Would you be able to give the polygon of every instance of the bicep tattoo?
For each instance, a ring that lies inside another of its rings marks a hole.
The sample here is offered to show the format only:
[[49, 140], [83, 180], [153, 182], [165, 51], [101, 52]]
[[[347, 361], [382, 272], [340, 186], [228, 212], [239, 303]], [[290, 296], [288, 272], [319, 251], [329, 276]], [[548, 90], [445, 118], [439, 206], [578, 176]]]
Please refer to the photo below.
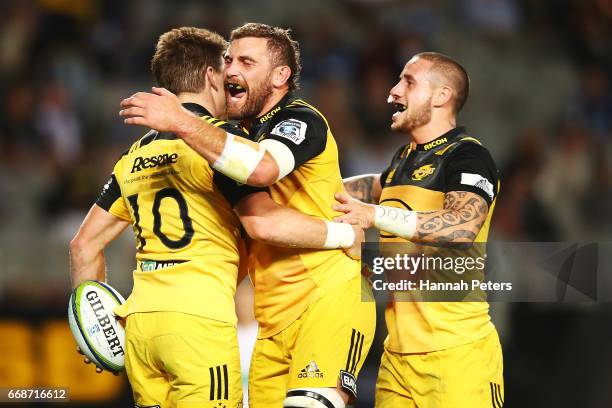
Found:
[[366, 176], [360, 176], [347, 179], [344, 183], [344, 186], [348, 194], [354, 198], [359, 200], [363, 202], [372, 204], [375, 203], [372, 193], [373, 189], [373, 186], [376, 181], [376, 175], [368, 175]]
[[445, 193], [444, 206], [444, 211], [420, 212], [415, 237], [415, 241], [428, 242], [473, 242], [481, 229], [486, 219], [488, 212], [488, 206], [485, 200], [476, 194], [468, 192], [458, 191]]

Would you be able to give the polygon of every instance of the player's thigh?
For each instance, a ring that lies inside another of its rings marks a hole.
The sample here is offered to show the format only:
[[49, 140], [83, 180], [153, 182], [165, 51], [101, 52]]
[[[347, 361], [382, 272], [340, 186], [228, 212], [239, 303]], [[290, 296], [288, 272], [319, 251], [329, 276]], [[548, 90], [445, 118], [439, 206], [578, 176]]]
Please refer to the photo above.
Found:
[[375, 397], [375, 408], [395, 408], [399, 407], [404, 408], [417, 408], [417, 406], [412, 398], [406, 396], [398, 393], [390, 389], [378, 388], [377, 387]]
[[287, 387], [289, 368], [290, 363], [287, 351], [284, 346], [285, 342], [282, 340], [290, 336], [295, 330], [295, 326], [299, 323], [295, 322], [282, 332], [269, 338], [256, 340], [251, 359], [251, 364], [249, 372], [249, 391], [248, 396], [250, 408], [275, 408], [282, 407], [282, 402], [285, 397]]
[[312, 304], [300, 319], [301, 325], [294, 347], [289, 378], [289, 389], [302, 388], [336, 387], [339, 382], [345, 386], [350, 395], [350, 389], [355, 389], [357, 376], [369, 351], [375, 332], [376, 319], [374, 302], [362, 301], [361, 278], [356, 278], [337, 287]]
[[183, 408], [207, 407], [219, 403], [235, 408], [242, 399], [241, 373], [236, 328], [231, 324], [181, 313], [167, 313], [160, 323], [166, 333], [153, 338], [154, 352], [163, 368], [172, 387], [169, 398], [172, 407]]
[[408, 375], [406, 363], [402, 361], [402, 355], [391, 353], [385, 349], [382, 356], [376, 384], [375, 399], [375, 408], [387, 408], [404, 407], [409, 408], [416, 407], [410, 391], [407, 387], [404, 377]]
[[503, 364], [502, 352], [496, 330], [483, 338], [468, 344], [439, 352], [441, 372], [440, 397], [440, 406], [451, 406], [461, 408], [502, 408], [504, 399]]
[[128, 316], [126, 323], [126, 346], [125, 361], [126, 373], [132, 389], [134, 399], [136, 406], [167, 406], [167, 401], [171, 387], [164, 374], [150, 358], [150, 344], [146, 331], [147, 325], [145, 320], [147, 316], [139, 313]]

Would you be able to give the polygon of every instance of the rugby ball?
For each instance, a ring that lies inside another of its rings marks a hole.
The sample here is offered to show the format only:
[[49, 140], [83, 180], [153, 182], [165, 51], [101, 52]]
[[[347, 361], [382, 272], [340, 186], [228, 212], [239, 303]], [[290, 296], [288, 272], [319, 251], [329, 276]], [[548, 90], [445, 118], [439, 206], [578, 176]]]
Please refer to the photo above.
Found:
[[126, 301], [115, 289], [100, 281], [87, 281], [82, 283], [73, 290], [68, 304], [68, 317], [70, 329], [77, 343], [84, 355], [100, 368], [113, 372], [118, 372], [124, 370], [125, 338], [124, 328], [114, 315], [113, 310]]

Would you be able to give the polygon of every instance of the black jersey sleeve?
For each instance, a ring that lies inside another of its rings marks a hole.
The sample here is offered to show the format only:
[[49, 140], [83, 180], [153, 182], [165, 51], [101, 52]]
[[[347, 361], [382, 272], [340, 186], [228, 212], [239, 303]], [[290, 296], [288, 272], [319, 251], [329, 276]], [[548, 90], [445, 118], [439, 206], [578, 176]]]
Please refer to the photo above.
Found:
[[121, 198], [121, 193], [119, 185], [116, 178], [113, 173], [110, 178], [103, 188], [99, 196], [96, 201], [97, 205], [108, 212], [115, 201]]
[[264, 135], [263, 139], [271, 139], [279, 141], [289, 148], [293, 155], [295, 163], [294, 169], [320, 154], [325, 148], [327, 141], [327, 132], [328, 128], [324, 119], [317, 112], [305, 107], [296, 108], [292, 107], [283, 109], [271, 119], [270, 130]]
[[257, 187], [241, 184], [234, 180], [215, 170], [213, 170], [213, 182], [217, 187], [221, 193], [230, 204], [232, 208], [243, 198], [249, 195], [257, 192], [268, 191], [268, 187]]
[[217, 127], [221, 128], [226, 131], [236, 136], [238, 136], [249, 139], [248, 133], [242, 128], [231, 123], [225, 122], [218, 119], [210, 118], [212, 119], [210, 123]]
[[382, 188], [384, 188], [386, 180], [389, 174], [392, 170], [394, 166], [396, 161], [400, 155], [401, 153], [405, 148], [405, 146], [402, 146], [396, 151], [391, 160], [389, 165], [386, 169], [382, 171], [380, 178], [380, 184]]
[[[213, 169], [213, 182], [219, 189], [222, 194], [233, 208], [241, 199], [255, 192], [268, 191], [268, 189], [264, 187], [257, 187], [241, 184], [221, 173]], [[222, 122], [215, 125], [236, 136], [247, 138], [250, 136], [242, 129], [230, 123]]]
[[[108, 212], [112, 206], [117, 200], [121, 198], [121, 192], [119, 184], [113, 171], [107, 183], [103, 186], [102, 190], [95, 203], [100, 207]], [[127, 155], [130, 149], [128, 149], [122, 153], [114, 167], [120, 162], [125, 155]], [[135, 143], [137, 144], [141, 142], [140, 141]]]
[[498, 191], [498, 173], [497, 168], [488, 150], [479, 144], [473, 143], [465, 143], [452, 151], [446, 161], [445, 172], [445, 192], [456, 191], [467, 191], [480, 195], [490, 205], [496, 196]]

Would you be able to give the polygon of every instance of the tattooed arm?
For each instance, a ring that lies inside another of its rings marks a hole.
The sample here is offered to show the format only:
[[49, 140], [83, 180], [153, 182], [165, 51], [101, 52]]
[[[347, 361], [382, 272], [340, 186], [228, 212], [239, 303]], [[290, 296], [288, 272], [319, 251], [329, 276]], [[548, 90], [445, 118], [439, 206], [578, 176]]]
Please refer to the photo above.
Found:
[[380, 174], [365, 174], [367, 175], [354, 176], [343, 180], [345, 189], [349, 195], [356, 199], [366, 203], [373, 204], [378, 203], [382, 190], [380, 182]]
[[473, 242], [480, 231], [486, 219], [488, 212], [488, 206], [485, 200], [475, 193], [460, 191], [453, 191], [445, 194], [444, 205], [444, 209], [439, 211], [423, 212], [419, 212], [417, 218], [416, 229], [412, 241], [421, 242], [443, 243], [448, 242]]
[[485, 222], [488, 212], [488, 203], [477, 194], [463, 191], [452, 191], [445, 194], [444, 209], [436, 211], [420, 212], [410, 211], [399, 208], [366, 204], [351, 198], [344, 194], [339, 194], [335, 197], [341, 204], [334, 205], [334, 209], [346, 213], [336, 218], [335, 221], [357, 224], [364, 228], [374, 227], [402, 238], [417, 242], [441, 243], [452, 242], [473, 242]]

